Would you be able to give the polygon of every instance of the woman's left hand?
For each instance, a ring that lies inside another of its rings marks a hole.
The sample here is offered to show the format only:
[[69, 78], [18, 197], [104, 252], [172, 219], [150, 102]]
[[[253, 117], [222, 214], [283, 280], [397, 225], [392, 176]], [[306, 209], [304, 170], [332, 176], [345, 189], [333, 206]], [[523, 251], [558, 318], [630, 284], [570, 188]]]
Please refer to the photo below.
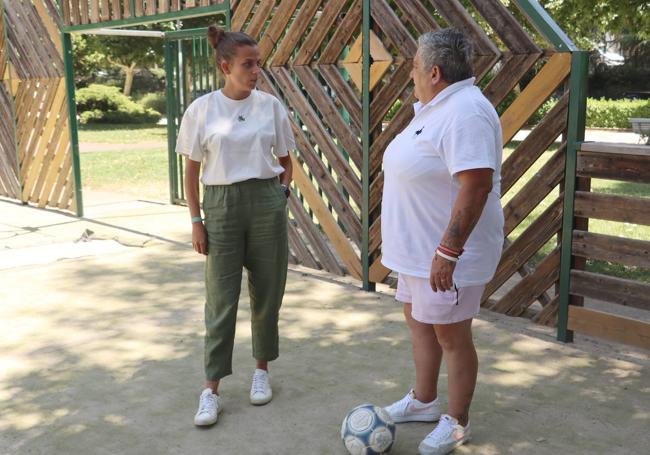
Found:
[[435, 254], [434, 255], [431, 266], [430, 277], [430, 284], [433, 291], [436, 292], [440, 291], [443, 292], [452, 289], [454, 285], [453, 282], [453, 274], [456, 264], [455, 262], [449, 261]]

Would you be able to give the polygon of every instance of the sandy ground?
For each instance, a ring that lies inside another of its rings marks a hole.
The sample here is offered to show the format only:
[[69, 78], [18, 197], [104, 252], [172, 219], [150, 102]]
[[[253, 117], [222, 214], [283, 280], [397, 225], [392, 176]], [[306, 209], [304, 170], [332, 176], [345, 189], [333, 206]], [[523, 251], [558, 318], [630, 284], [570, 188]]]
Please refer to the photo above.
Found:
[[[221, 391], [226, 409], [215, 427], [202, 431], [191, 424], [202, 379], [203, 290], [201, 258], [190, 250], [186, 209], [141, 201], [126, 201], [89, 204], [86, 220], [0, 201], [0, 454], [346, 454], [339, 437], [340, 422], [349, 409], [363, 402], [384, 405], [402, 397], [413, 382], [409, 335], [391, 290], [381, 286], [378, 293], [365, 293], [349, 280], [338, 280], [300, 268], [290, 270], [281, 319], [281, 357], [271, 365], [274, 400], [265, 407], [253, 407], [247, 403], [252, 370], [248, 297], [243, 285], [234, 356], [234, 374], [223, 382]], [[475, 322], [475, 336], [481, 367], [472, 411], [473, 443], [456, 450], [461, 454], [647, 454], [650, 441], [650, 360], [647, 353], [578, 336], [574, 345], [556, 343], [553, 330], [524, 321], [484, 311]], [[393, 454], [416, 454], [419, 441], [433, 428], [428, 424], [399, 424]], [[446, 395], [446, 374], [443, 368], [439, 392], [444, 403]]]

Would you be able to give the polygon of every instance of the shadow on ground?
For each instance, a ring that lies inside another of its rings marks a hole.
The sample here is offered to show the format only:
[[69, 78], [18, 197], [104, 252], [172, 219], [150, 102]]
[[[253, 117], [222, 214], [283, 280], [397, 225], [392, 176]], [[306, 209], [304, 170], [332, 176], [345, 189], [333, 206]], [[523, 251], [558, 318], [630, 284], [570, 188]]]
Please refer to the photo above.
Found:
[[[192, 420], [202, 379], [203, 287], [203, 261], [185, 247], [157, 243], [109, 255], [95, 256], [3, 271], [0, 281], [0, 454], [345, 454], [339, 438], [340, 422], [348, 410], [364, 401], [384, 405], [402, 397], [413, 382], [409, 337], [399, 308], [389, 295], [364, 293], [353, 287], [291, 271], [281, 317], [281, 357], [271, 365], [275, 400], [265, 407], [251, 407], [247, 400], [252, 367], [247, 292], [243, 286], [234, 357], [235, 372], [222, 385], [225, 410], [216, 426], [207, 430], [194, 429]], [[505, 453], [532, 454], [643, 453], [647, 448], [647, 429], [650, 424], [650, 386], [646, 364], [561, 345], [544, 336], [534, 336], [525, 330], [527, 323], [487, 313], [476, 321], [475, 329], [481, 369], [473, 410], [474, 442], [457, 452], [488, 455]], [[428, 424], [399, 425], [393, 454], [415, 454], [419, 441], [433, 428]], [[446, 380], [444, 370], [439, 394], [445, 400]]]

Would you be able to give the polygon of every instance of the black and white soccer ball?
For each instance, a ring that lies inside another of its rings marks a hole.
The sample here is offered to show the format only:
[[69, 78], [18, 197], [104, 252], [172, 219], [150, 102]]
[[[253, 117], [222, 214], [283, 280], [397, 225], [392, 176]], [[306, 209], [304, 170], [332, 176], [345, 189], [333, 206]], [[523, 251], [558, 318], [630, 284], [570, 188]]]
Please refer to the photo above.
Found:
[[370, 404], [362, 404], [351, 410], [343, 420], [341, 431], [341, 437], [346, 448], [351, 455], [379, 455], [388, 453], [392, 447], [395, 440], [395, 424], [385, 410], [377, 406]]

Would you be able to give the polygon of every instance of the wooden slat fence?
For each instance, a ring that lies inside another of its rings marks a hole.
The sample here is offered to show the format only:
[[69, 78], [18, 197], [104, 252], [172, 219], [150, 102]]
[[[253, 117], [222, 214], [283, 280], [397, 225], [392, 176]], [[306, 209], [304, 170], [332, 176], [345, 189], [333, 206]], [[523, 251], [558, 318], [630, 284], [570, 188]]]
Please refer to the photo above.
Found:
[[[574, 267], [571, 271], [570, 290], [572, 295], [606, 302], [611, 313], [577, 305], [569, 306], [568, 328], [578, 332], [640, 347], [650, 349], [650, 281], [618, 277]], [[583, 143], [578, 155], [577, 174], [584, 179], [603, 179], [643, 184], [645, 195], [650, 191], [650, 146], [607, 143]], [[645, 271], [644, 276], [650, 276], [650, 238], [637, 239], [614, 236], [575, 228], [572, 235], [572, 253], [574, 257], [586, 259], [588, 264], [594, 261], [624, 266]], [[575, 216], [585, 218], [611, 221], [636, 225], [650, 226], [650, 198], [625, 196], [587, 191], [576, 191]], [[625, 306], [647, 311], [646, 317], [625, 317], [615, 313], [616, 306]]]
[[[61, 5], [63, 16], [63, 21], [66, 26], [84, 25], [128, 19], [136, 17], [143, 17], [188, 10], [194, 8], [222, 4], [225, 0], [62, 0]], [[272, 1], [267, 3], [272, 4]]]

